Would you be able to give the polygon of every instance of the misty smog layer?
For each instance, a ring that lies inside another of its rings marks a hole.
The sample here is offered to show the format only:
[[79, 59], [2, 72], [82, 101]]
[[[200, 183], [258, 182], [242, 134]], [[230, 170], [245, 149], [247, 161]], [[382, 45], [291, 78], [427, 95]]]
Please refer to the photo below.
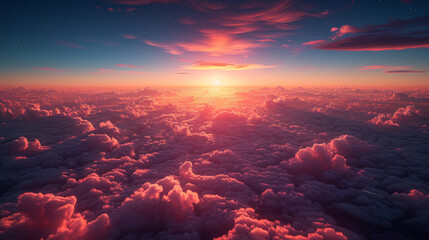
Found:
[[428, 155], [429, 91], [354, 90], [350, 89], [260, 88], [247, 89], [212, 87], [211, 88], [159, 89], [150, 88], [122, 91], [29, 90], [21, 88], [0, 91], [0, 109], [0, 194], [0, 239], [295, 239], [299, 240], [422, 239], [427, 235], [429, 218]]

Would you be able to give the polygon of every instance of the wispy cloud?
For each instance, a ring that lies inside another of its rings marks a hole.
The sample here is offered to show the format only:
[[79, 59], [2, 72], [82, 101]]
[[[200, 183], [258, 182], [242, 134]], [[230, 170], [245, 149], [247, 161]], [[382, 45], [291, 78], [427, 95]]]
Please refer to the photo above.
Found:
[[318, 70], [318, 68], [314, 67], [313, 67], [302, 67], [304, 68], [300, 68], [297, 70], [304, 71]]
[[278, 67], [275, 65], [270, 65], [250, 64], [238, 64], [219, 62], [218, 62], [196, 61], [194, 65], [188, 66], [184, 68], [186, 69], [201, 70], [215, 70], [213, 69], [222, 70], [241, 70], [260, 69]]
[[54, 44], [67, 47], [75, 48], [84, 49], [86, 48], [78, 45], [76, 44], [78, 43], [66, 41], [60, 40], [58, 40], [54, 42], [56, 43]]
[[[210, 56], [233, 55], [247, 54], [256, 49], [271, 46], [269, 43], [276, 42], [275, 38], [281, 37], [291, 33], [287, 32], [299, 28], [295, 23], [300, 20], [311, 17], [322, 17], [329, 14], [326, 10], [322, 11], [310, 11], [302, 3], [290, 0], [262, 2], [222, 1], [205, 1], [185, 0], [181, 1], [175, 0], [113, 0], [113, 2], [130, 5], [144, 5], [154, 3], [159, 3], [166, 4], [171, 3], [180, 4], [193, 9], [197, 11], [206, 13], [203, 17], [197, 21], [190, 18], [184, 17], [180, 21], [197, 31], [198, 35], [191, 41], [156, 42], [148, 40], [143, 42], [150, 45], [162, 48], [167, 52], [171, 54], [182, 54], [188, 52], [197, 52], [204, 53]], [[246, 9], [246, 11], [237, 11], [237, 9]], [[269, 33], [269, 31], [278, 31], [275, 33]]]
[[410, 69], [413, 67], [409, 66], [400, 66], [382, 65], [371, 65], [367, 66], [362, 66], [358, 69], [363, 71], [372, 70], [391, 70], [406, 69]]
[[138, 37], [134, 35], [130, 34], [123, 34], [122, 37], [126, 39], [130, 39], [131, 40], [139, 38]]
[[375, 70], [381, 70], [385, 73], [425, 73], [428, 71], [420, 70], [416, 70], [411, 66], [400, 66], [382, 65], [371, 65], [367, 66], [363, 66], [358, 69], [362, 71]]
[[117, 64], [115, 66], [121, 67], [125, 67], [138, 68], [142, 68], [146, 66], [140, 66], [129, 64]]
[[33, 69], [44, 71], [55, 72], [71, 71], [68, 69], [59, 69], [48, 67], [33, 67]]
[[136, 75], [143, 74], [147, 74], [146, 72], [136, 71], [124, 71], [122, 70], [110, 69], [101, 68], [94, 71], [88, 73], [96, 74], [107, 75], [119, 74]]
[[415, 70], [387, 70], [389, 71], [384, 71], [384, 73], [427, 73], [427, 71]]
[[182, 54], [183, 52], [177, 48], [179, 47], [172, 44], [163, 44], [157, 43], [150, 41], [146, 41], [148, 40], [142, 42], [152, 46], [158, 47], [163, 49], [167, 52], [174, 55]]
[[264, 43], [254, 41], [246, 39], [242, 39], [230, 34], [225, 34], [221, 32], [214, 31], [210, 31], [200, 30], [203, 31], [203, 38], [202, 39], [190, 42], [178, 42], [169, 44], [165, 44], [157, 43], [150, 41], [143, 41], [149, 45], [159, 47], [163, 49], [167, 52], [171, 54], [181, 54], [185, 52], [200, 52], [205, 53], [211, 56], [219, 56], [227, 54], [244, 54], [248, 53], [252, 49], [265, 46]]

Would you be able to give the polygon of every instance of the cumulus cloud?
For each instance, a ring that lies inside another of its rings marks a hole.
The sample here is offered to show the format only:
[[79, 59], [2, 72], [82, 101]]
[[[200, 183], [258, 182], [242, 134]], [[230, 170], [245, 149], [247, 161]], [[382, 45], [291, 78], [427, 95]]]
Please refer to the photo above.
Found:
[[[0, 239], [289, 239], [422, 239], [427, 235], [425, 223], [429, 220], [427, 177], [428, 92], [424, 90], [397, 91], [370, 89], [314, 89], [277, 87], [244, 89], [162, 89], [104, 90], [0, 89], [0, 96], [0, 232]], [[395, 127], [384, 127], [390, 123], [399, 125]], [[367, 67], [374, 70], [382, 67]]]
[[9, 143], [9, 151], [14, 154], [28, 152], [34, 152], [49, 149], [49, 147], [44, 146], [43, 147], [38, 139], [36, 139], [33, 141], [28, 141], [27, 138], [23, 137], [19, 137], [19, 138]]
[[[135, 191], [132, 195], [125, 199], [118, 211], [118, 223], [121, 229], [126, 232], [148, 232], [159, 231], [163, 228], [167, 228], [169, 224], [173, 224], [179, 222], [183, 222], [193, 215], [194, 204], [199, 202], [198, 194], [189, 190], [183, 191], [179, 181], [172, 176], [168, 176], [160, 180], [153, 184], [145, 183], [142, 187]], [[132, 224], [129, 223], [132, 218]]]
[[118, 143], [116, 139], [112, 137], [113, 138], [110, 137], [106, 134], [91, 134], [87, 137], [86, 144], [91, 148], [97, 148], [108, 151], [112, 150]]
[[371, 119], [371, 123], [378, 125], [400, 126], [400, 124], [409, 122], [417, 119], [422, 115], [421, 110], [417, 109], [415, 105], [410, 105], [403, 108], [399, 108], [393, 115], [391, 114], [380, 114]]
[[18, 202], [17, 206], [20, 210], [20, 212], [9, 216], [0, 220], [3, 236], [9, 239], [83, 239], [91, 238], [92, 239], [103, 239], [107, 232], [109, 227], [109, 217], [105, 214], [100, 215], [93, 221], [89, 222], [79, 213], [75, 212], [76, 199], [74, 196], [68, 197], [61, 197], [50, 194], [34, 193], [24, 193], [18, 197]]
[[326, 144], [315, 144], [311, 147], [308, 147], [300, 150], [296, 153], [294, 158], [281, 163], [280, 166], [290, 171], [302, 173], [307, 173], [319, 177], [330, 171], [337, 171], [346, 174], [349, 170], [346, 157], [351, 156], [359, 156], [361, 152], [369, 150], [368, 144], [348, 135], [343, 135]]

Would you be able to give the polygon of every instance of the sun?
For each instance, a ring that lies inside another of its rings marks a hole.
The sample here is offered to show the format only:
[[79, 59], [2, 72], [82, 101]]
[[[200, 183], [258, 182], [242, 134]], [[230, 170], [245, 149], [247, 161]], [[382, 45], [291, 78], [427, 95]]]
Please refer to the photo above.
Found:
[[220, 81], [218, 80], [216, 80], [212, 83], [216, 86], [219, 86], [220, 85]]

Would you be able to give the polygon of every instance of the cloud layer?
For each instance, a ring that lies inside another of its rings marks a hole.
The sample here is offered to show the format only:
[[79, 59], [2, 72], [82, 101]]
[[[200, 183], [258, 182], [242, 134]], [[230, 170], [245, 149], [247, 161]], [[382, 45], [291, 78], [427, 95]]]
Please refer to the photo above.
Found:
[[428, 171], [428, 113], [429, 92], [423, 90], [402, 92], [387, 90], [335, 89], [288, 89], [278, 87], [255, 89], [149, 89], [111, 91], [2, 89], [0, 96], [0, 239], [294, 239], [305, 240], [423, 239], [427, 234], [426, 224], [429, 217], [429, 189], [426, 183]]

